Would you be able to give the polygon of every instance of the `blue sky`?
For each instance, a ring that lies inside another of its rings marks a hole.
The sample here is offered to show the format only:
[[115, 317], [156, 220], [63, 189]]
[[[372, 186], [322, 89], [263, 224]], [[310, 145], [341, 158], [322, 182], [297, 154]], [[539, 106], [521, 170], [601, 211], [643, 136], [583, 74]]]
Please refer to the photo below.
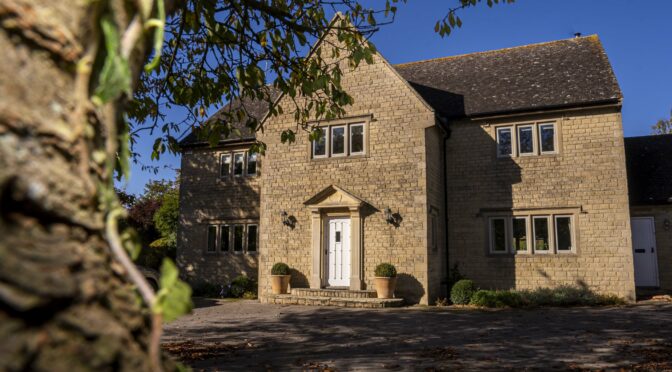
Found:
[[[456, 0], [409, 0], [408, 4], [400, 4], [395, 22], [382, 28], [372, 39], [381, 53], [393, 64], [433, 58], [523, 45], [572, 37], [577, 31], [585, 35], [598, 34], [609, 57], [624, 95], [623, 112], [623, 125], [626, 136], [648, 135], [657, 120], [669, 117], [672, 106], [672, 28], [670, 24], [672, 1], [666, 0], [639, 1], [631, 0], [517, 0], [514, 4], [491, 7], [484, 5], [461, 12], [463, 27], [444, 40], [433, 32], [434, 24]], [[174, 178], [174, 172], [165, 168], [155, 175], [135, 165], [126, 188], [129, 192], [140, 193], [148, 179]], [[179, 157], [166, 154], [157, 163], [150, 160], [152, 138], [141, 138], [136, 149], [142, 156], [142, 163], [179, 168]], [[369, 0], [371, 4], [383, 4], [383, 0]]]

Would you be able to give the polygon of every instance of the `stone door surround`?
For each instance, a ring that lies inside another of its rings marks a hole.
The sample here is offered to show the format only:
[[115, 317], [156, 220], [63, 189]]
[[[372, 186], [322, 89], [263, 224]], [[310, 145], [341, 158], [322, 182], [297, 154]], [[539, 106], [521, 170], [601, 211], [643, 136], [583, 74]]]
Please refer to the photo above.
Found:
[[362, 208], [366, 203], [361, 199], [335, 185], [330, 185], [303, 203], [311, 211], [311, 272], [309, 280], [310, 288], [317, 289], [322, 288], [326, 283], [326, 274], [324, 266], [325, 232], [325, 224], [326, 217], [339, 216], [350, 218], [350, 229], [351, 269], [349, 290], [361, 290], [363, 285], [362, 231]]

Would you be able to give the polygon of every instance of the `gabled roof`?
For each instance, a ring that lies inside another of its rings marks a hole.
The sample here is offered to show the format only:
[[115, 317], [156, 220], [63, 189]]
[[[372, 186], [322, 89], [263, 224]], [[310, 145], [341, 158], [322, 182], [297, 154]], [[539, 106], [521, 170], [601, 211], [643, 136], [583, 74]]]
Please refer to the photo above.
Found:
[[608, 103], [619, 103], [622, 97], [619, 86], [605, 52], [597, 36], [588, 36], [504, 49], [395, 65], [397, 70], [425, 99], [437, 112], [450, 118], [454, 118], [552, 108]]
[[[248, 114], [258, 120], [262, 120], [268, 111], [268, 101], [244, 99], [242, 100], [238, 99], [226, 105], [209, 118], [208, 121], [223, 120], [224, 114], [230, 110], [240, 108], [243, 104]], [[223, 134], [220, 143], [246, 141], [250, 141], [256, 139], [256, 132], [245, 126], [246, 117], [239, 121], [234, 121], [231, 123], [232, 127], [239, 129], [242, 135], [236, 138], [232, 135], [227, 138]], [[185, 137], [180, 142], [180, 146], [185, 147], [207, 145], [207, 140], [199, 138], [198, 127], [193, 130]], [[273, 101], [279, 96], [279, 90], [269, 85], [267, 87], [269, 94], [270, 100]]]
[[[392, 66], [398, 73], [438, 114], [450, 118], [503, 114], [554, 108], [577, 107], [601, 104], [620, 104], [622, 94], [605, 52], [597, 36], [588, 36], [504, 49], [407, 63]], [[243, 102], [251, 116], [263, 121], [268, 111], [268, 102], [244, 100]], [[244, 128], [244, 121], [232, 123], [243, 132], [242, 138], [222, 138], [221, 143], [255, 139], [255, 134]], [[195, 130], [179, 142], [182, 147], [205, 145], [205, 141], [199, 139]], [[241, 105], [241, 100], [231, 103], [207, 120], [218, 120], [222, 112]], [[269, 85], [271, 100], [275, 101], [280, 93]]]
[[672, 134], [658, 135], [625, 138], [625, 149], [630, 205], [661, 204], [672, 204]]

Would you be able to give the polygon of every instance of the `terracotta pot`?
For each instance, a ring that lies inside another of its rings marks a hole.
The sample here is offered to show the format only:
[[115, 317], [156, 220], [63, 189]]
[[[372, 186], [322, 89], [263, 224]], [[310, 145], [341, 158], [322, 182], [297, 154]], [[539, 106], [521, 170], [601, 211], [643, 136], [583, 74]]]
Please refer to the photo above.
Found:
[[291, 276], [292, 275], [271, 275], [272, 294], [286, 294], [287, 292]]
[[378, 298], [394, 298], [394, 292], [396, 287], [396, 283], [397, 277], [375, 277], [374, 282], [375, 280], [375, 285]]

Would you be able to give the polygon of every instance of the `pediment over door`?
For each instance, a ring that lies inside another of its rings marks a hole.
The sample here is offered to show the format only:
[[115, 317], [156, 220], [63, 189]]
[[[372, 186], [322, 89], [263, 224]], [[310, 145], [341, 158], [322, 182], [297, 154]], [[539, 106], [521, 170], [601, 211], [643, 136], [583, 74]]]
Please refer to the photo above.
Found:
[[315, 209], [330, 208], [359, 208], [366, 204], [364, 200], [337, 186], [333, 185], [330, 185], [303, 203], [307, 206]]

